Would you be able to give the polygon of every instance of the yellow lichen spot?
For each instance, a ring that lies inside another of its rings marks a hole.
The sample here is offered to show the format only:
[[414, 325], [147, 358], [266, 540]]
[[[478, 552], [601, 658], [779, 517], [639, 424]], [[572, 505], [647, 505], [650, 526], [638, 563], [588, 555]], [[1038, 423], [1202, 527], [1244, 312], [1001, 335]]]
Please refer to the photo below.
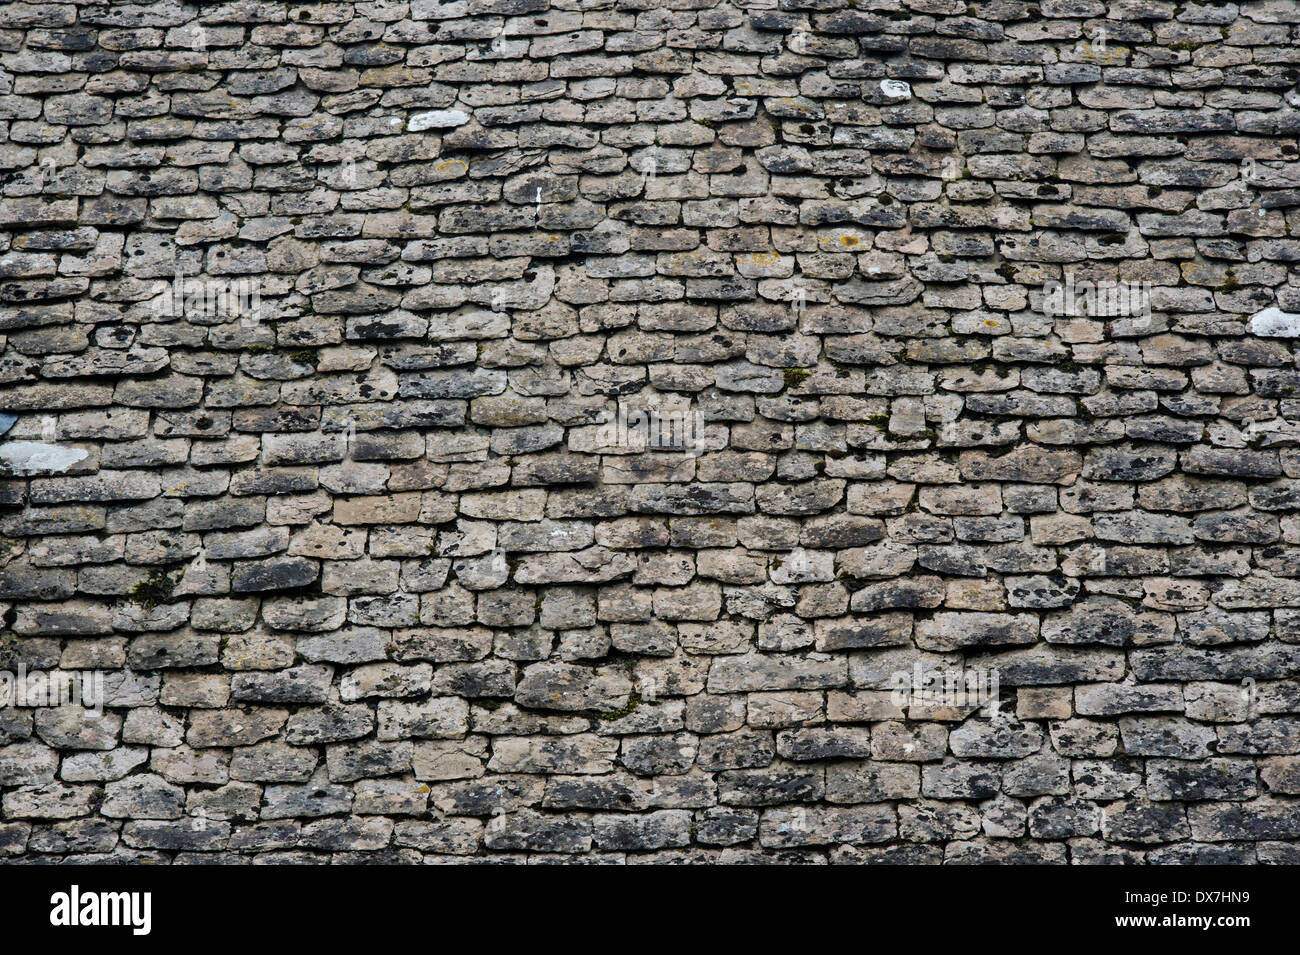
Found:
[[985, 319], [983, 323], [986, 326], [991, 328], [995, 327], [999, 327], [1000, 323], [996, 320], [992, 319]]
[[840, 236], [839, 239], [840, 244], [846, 247], [852, 247], [858, 245], [860, 241], [859, 237], [852, 235], [846, 234]]
[[452, 176], [458, 176], [464, 174], [468, 169], [468, 163], [462, 160], [456, 159], [451, 160], [446, 160], [438, 164], [435, 168], [436, 173]]
[[772, 251], [752, 253], [749, 257], [752, 264], [760, 266], [766, 266], [776, 264], [780, 259], [779, 253]]

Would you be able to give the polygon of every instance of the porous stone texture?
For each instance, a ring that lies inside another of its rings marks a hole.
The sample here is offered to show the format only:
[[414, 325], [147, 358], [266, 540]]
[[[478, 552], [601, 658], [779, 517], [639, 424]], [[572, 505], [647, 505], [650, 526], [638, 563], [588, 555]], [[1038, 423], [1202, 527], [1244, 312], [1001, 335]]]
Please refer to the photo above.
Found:
[[[0, 608], [4, 668], [102, 672], [105, 709], [0, 709], [0, 854], [12, 861], [301, 862], [1295, 863], [1300, 860], [1300, 181], [1300, 7], [1290, 0], [1213, 4], [1131, 0], [427, 0], [315, 4], [150, 2], [0, 4], [0, 414], [7, 448], [0, 490]], [[998, 674], [999, 706], [922, 705], [889, 692], [921, 669]], [[646, 420], [683, 433], [647, 438]]]

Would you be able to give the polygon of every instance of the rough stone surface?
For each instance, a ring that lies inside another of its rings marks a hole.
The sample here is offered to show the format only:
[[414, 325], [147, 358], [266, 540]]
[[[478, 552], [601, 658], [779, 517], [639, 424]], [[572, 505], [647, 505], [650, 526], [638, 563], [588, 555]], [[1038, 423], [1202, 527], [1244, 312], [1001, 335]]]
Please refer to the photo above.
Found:
[[[8, 4], [0, 20], [0, 669], [100, 674], [105, 708], [0, 708], [0, 823], [4, 856], [21, 861], [402, 861], [1136, 863], [1294, 860], [1300, 840], [1300, 71], [1300, 16], [1286, 3], [625, 0], [317, 3]], [[972, 678], [997, 699], [907, 697], [898, 687], [924, 676]]]

